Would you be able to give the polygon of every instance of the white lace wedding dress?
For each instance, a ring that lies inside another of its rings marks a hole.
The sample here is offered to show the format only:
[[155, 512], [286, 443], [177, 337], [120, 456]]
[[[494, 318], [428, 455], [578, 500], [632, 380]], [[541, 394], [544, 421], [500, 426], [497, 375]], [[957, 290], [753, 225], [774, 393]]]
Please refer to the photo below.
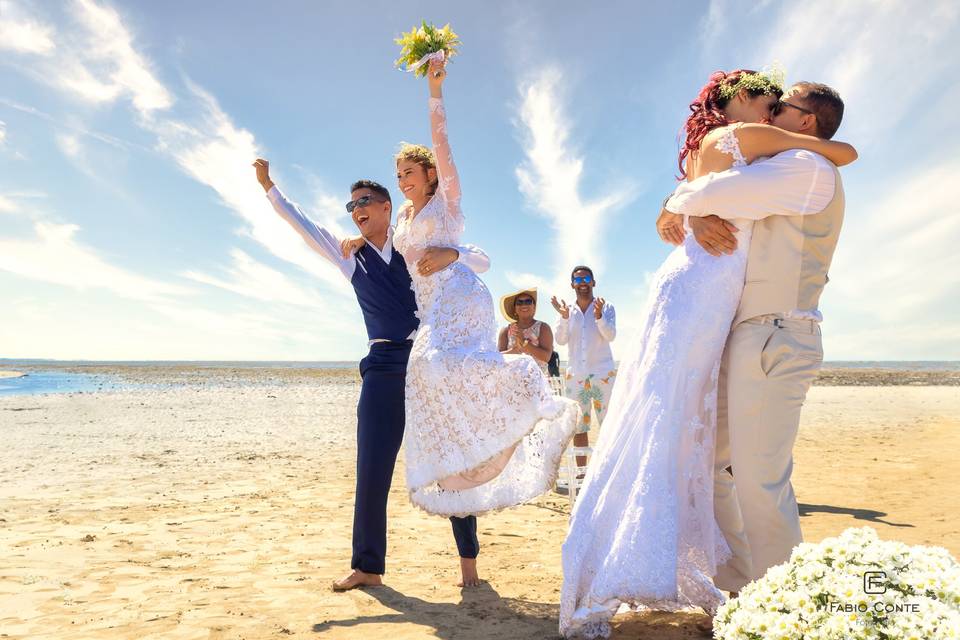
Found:
[[[640, 331], [622, 357], [610, 403], [562, 549], [563, 581], [560, 608], [560, 631], [566, 638], [594, 638], [610, 636], [609, 621], [621, 605], [664, 610], [699, 607], [713, 613], [724, 598], [711, 579], [730, 553], [714, 517], [713, 486], [717, 388], [720, 359], [743, 288], [752, 222], [736, 219], [738, 248], [732, 256], [712, 257], [702, 249], [690, 233], [657, 270]], [[732, 127], [719, 140], [717, 148], [734, 156], [733, 166], [746, 165]]]
[[426, 247], [459, 245], [465, 222], [460, 207], [460, 185], [447, 140], [445, 111], [441, 99], [430, 99], [430, 117], [439, 184], [435, 195], [415, 216], [409, 204], [399, 211], [394, 243], [409, 266], [421, 323], [410, 354], [406, 377], [406, 415], [404, 441], [407, 483], [413, 503], [432, 514], [463, 516], [516, 505], [540, 495], [554, 485], [561, 456], [580, 418], [579, 404], [553, 395], [539, 366], [530, 356], [504, 356], [497, 351], [494, 309], [490, 292], [473, 271], [458, 263], [427, 277], [421, 277], [414, 266]]

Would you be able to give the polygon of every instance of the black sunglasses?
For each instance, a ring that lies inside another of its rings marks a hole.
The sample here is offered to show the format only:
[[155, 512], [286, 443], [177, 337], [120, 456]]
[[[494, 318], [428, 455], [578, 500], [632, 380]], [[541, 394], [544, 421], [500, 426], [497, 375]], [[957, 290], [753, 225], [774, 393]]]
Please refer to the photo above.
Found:
[[346, 212], [351, 213], [357, 208], [362, 208], [368, 206], [371, 200], [374, 200], [378, 202], [384, 202], [385, 199], [369, 195], [365, 195], [355, 200], [345, 203]]
[[535, 301], [531, 298], [524, 298], [520, 299], [515, 299], [515, 306], [523, 306], [534, 305]]
[[592, 276], [588, 275], [583, 276], [576, 276], [572, 277], [573, 284], [588, 284], [592, 282]]
[[771, 115], [776, 116], [780, 114], [785, 106], [790, 107], [807, 114], [811, 115], [815, 115], [813, 111], [793, 104], [784, 100], [780, 100], [774, 104], [771, 109]]

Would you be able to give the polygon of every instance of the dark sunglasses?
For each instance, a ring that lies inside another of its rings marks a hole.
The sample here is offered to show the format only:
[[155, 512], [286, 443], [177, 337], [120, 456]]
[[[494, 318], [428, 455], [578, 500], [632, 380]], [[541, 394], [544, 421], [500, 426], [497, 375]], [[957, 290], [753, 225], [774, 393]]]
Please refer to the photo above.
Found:
[[365, 195], [355, 200], [345, 203], [346, 212], [351, 213], [357, 208], [362, 208], [368, 206], [371, 200], [379, 202], [384, 202], [384, 199], [369, 195]]
[[813, 111], [793, 104], [784, 100], [780, 100], [774, 104], [771, 109], [771, 115], [776, 116], [780, 114], [785, 106], [787, 107], [791, 107], [806, 114], [815, 115]]
[[588, 275], [583, 276], [576, 276], [572, 277], [573, 284], [588, 284], [592, 282], [592, 276]]
[[531, 298], [524, 298], [520, 299], [515, 299], [515, 306], [525, 306], [534, 305], [535, 301]]

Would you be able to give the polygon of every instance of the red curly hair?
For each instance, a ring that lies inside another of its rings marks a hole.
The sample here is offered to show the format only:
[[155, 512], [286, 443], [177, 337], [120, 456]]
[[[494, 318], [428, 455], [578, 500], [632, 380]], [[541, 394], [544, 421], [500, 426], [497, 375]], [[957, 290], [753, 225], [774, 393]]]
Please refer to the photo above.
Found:
[[[747, 69], [738, 69], [730, 72], [717, 71], [713, 73], [696, 98], [689, 106], [691, 114], [687, 119], [682, 130], [686, 137], [679, 153], [678, 162], [680, 173], [679, 179], [686, 179], [685, 161], [689, 154], [699, 150], [702, 140], [711, 130], [730, 124], [722, 110], [730, 100], [721, 96], [721, 87], [736, 84], [744, 74], [753, 74], [758, 72]], [[782, 90], [772, 89], [766, 91], [747, 88], [748, 93], [754, 97], [764, 95], [782, 95]]]

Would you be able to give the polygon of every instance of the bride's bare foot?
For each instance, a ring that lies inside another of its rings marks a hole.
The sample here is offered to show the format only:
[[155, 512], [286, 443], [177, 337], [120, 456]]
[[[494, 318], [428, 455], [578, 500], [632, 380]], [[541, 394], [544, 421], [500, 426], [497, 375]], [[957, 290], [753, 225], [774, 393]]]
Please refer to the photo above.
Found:
[[479, 586], [482, 582], [478, 576], [476, 558], [466, 558], [460, 557], [461, 572], [462, 576], [460, 581], [455, 585], [459, 587], [472, 587]]
[[380, 575], [376, 574], [368, 573], [355, 569], [352, 573], [339, 580], [332, 583], [332, 589], [335, 591], [345, 591], [356, 588], [371, 586], [382, 586], [382, 580]]

